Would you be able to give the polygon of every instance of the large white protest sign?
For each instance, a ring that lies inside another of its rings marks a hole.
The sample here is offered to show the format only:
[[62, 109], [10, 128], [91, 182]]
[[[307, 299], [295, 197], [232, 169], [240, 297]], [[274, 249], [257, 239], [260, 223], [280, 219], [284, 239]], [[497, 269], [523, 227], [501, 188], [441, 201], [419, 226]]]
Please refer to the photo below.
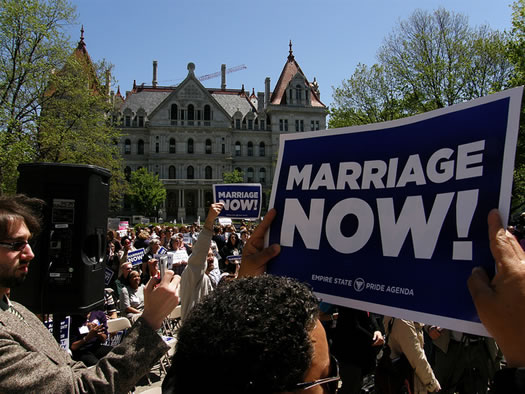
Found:
[[518, 88], [413, 117], [385, 123], [317, 132], [282, 135], [270, 205], [276, 208], [278, 214], [269, 232], [268, 242], [281, 244], [281, 253], [269, 266], [269, 272], [298, 278], [309, 283], [324, 301], [482, 335], [487, 334], [478, 317], [466, 285], [473, 266], [483, 266], [492, 276], [495, 267], [488, 243], [486, 217], [491, 208], [499, 208], [504, 218], [508, 218], [522, 89]]

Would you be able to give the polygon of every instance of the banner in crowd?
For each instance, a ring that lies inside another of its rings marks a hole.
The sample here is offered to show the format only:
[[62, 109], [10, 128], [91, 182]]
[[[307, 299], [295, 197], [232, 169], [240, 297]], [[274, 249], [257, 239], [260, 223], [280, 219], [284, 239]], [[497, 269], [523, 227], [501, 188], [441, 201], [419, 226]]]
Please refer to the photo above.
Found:
[[217, 184], [213, 185], [214, 201], [223, 203], [224, 206], [219, 216], [221, 217], [241, 219], [259, 218], [261, 209], [262, 193], [262, 188], [260, 184], [240, 184]]
[[106, 287], [109, 286], [109, 285], [114, 274], [114, 271], [111, 269], [107, 267], [105, 267], [105, 275], [104, 282]]
[[129, 252], [128, 251], [128, 256], [127, 261], [129, 262], [134, 266], [142, 263], [142, 260], [145, 254], [145, 250], [146, 249], [142, 248], [137, 250]]
[[479, 99], [412, 117], [384, 123], [316, 132], [282, 135], [270, 205], [278, 211], [268, 235], [268, 244], [281, 244], [281, 253], [269, 266], [269, 273], [295, 277], [310, 283], [319, 297], [326, 302], [426, 323], [475, 334], [488, 335], [479, 320], [466, 284], [473, 267], [482, 265], [490, 275], [494, 275], [494, 261], [490, 253], [487, 232], [487, 213], [498, 207], [505, 221], [509, 213], [513, 168], [519, 122], [522, 88], [516, 88]]
[[170, 267], [173, 265], [177, 265], [182, 263], [183, 262], [187, 262], [189, 257], [187, 252], [186, 249], [180, 249], [176, 251], [170, 251], [167, 253], [168, 259], [168, 267]]

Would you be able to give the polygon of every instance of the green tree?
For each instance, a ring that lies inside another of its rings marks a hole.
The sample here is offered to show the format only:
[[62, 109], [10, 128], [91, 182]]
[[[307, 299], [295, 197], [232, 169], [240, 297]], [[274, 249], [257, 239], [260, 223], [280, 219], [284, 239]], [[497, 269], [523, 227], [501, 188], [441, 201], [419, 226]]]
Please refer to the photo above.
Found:
[[[104, 70], [107, 66], [102, 61], [102, 65], [92, 65], [88, 57], [80, 57], [72, 55], [61, 70], [51, 76], [48, 90], [44, 98], [41, 114], [37, 123], [36, 146], [35, 159], [39, 161], [62, 163], [85, 164], [95, 165], [109, 169], [112, 173], [110, 188], [111, 203], [113, 207], [119, 204], [126, 190], [126, 184], [123, 171], [122, 159], [116, 143], [120, 137], [120, 131], [112, 124], [111, 115], [112, 106], [105, 87], [99, 82], [105, 74]], [[97, 70], [103, 74], [98, 76]]]
[[42, 99], [47, 89], [49, 76], [53, 71], [61, 68], [72, 50], [61, 26], [74, 22], [76, 9], [66, 0], [2, 0], [0, 4], [0, 192], [15, 191], [17, 175], [16, 167], [19, 163], [32, 160], [35, 152], [35, 135], [36, 123], [41, 107]]
[[[511, 86], [516, 86], [525, 85], [525, 0], [517, 0], [513, 5], [512, 22], [512, 26], [508, 48], [508, 56], [514, 67], [514, 71], [510, 83]], [[512, 203], [514, 209], [523, 209], [522, 207], [525, 202], [525, 106], [522, 104], [518, 145], [516, 154]]]
[[231, 172], [223, 172], [223, 183], [244, 183], [243, 172], [239, 171], [235, 169]]
[[394, 88], [395, 85], [391, 79], [391, 75], [385, 72], [385, 67], [375, 64], [371, 68], [359, 63], [354, 73], [348, 80], [342, 82], [341, 86], [334, 89], [334, 106], [330, 108], [330, 112], [329, 127], [331, 128], [372, 123], [393, 120], [405, 116], [405, 112], [403, 108], [402, 98], [399, 93]]
[[159, 179], [158, 175], [153, 174], [144, 168], [141, 168], [131, 173], [130, 182], [130, 196], [136, 210], [139, 213], [146, 216], [156, 216], [158, 207], [165, 201], [167, 193], [164, 185]]
[[405, 21], [401, 21], [391, 34], [386, 37], [378, 52], [379, 63], [369, 68], [359, 65], [350, 79], [334, 90], [334, 107], [330, 109], [334, 119], [328, 124], [332, 127], [389, 120], [435, 109], [440, 108], [500, 90], [505, 87], [512, 72], [512, 65], [506, 57], [507, 35], [492, 30], [486, 26], [475, 28], [470, 27], [465, 16], [440, 8], [432, 12], [417, 10]]

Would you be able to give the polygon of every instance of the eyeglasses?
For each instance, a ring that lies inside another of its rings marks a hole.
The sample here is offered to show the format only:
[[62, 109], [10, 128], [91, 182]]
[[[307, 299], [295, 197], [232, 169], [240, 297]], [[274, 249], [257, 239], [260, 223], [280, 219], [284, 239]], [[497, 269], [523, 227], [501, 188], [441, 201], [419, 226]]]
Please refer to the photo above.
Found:
[[307, 390], [314, 387], [325, 384], [331, 394], [336, 394], [340, 387], [340, 381], [341, 379], [339, 375], [339, 364], [336, 358], [332, 355], [330, 355], [330, 373], [331, 377], [316, 380], [311, 382], [307, 382], [301, 383], [296, 384], [293, 390]]
[[0, 242], [0, 245], [9, 249], [13, 251], [17, 251], [19, 252], [23, 250], [29, 243], [28, 241], [17, 241], [13, 242]]

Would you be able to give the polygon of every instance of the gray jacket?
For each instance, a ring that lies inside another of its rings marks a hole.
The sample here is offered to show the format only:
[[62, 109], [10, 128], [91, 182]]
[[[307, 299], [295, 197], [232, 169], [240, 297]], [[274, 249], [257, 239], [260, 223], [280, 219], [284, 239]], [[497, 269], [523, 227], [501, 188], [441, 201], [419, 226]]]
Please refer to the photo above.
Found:
[[11, 302], [13, 306], [23, 317], [24, 321], [7, 311], [0, 310], [0, 393], [127, 393], [141, 377], [145, 375], [168, 349], [161, 337], [141, 319], [134, 324], [121, 344], [113, 349], [108, 355], [100, 360], [94, 368], [88, 369], [83, 363], [73, 361], [67, 352], [61, 349], [48, 330], [34, 314], [18, 303]]

